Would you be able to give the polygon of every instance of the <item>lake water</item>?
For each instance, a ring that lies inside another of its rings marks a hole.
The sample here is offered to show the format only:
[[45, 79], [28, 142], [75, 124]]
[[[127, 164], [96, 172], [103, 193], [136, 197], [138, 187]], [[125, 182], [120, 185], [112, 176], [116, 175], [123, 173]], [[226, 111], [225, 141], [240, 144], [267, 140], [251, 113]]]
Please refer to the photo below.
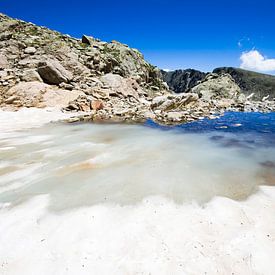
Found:
[[202, 203], [208, 201], [215, 196], [225, 196], [236, 200], [244, 199], [257, 190], [258, 185], [273, 185], [275, 178], [274, 172], [275, 164], [275, 114], [252, 114], [228, 113], [224, 117], [214, 120], [205, 120], [174, 127], [161, 127], [149, 121], [145, 126], [133, 125], [68, 124], [56, 123], [48, 124], [43, 127], [13, 132], [11, 136], [4, 134], [0, 140], [0, 201], [15, 204], [19, 203], [33, 196], [40, 194], [50, 194], [51, 200], [50, 208], [56, 210], [99, 203], [135, 204], [148, 196], [160, 195], [171, 198], [178, 203], [195, 200]]
[[83, 274], [203, 274], [207, 271], [211, 274], [260, 274], [265, 274], [274, 269], [272, 257], [275, 253], [275, 229], [274, 225], [275, 195], [273, 188], [275, 184], [275, 114], [243, 113], [228, 113], [216, 120], [205, 120], [173, 127], [159, 126], [150, 121], [143, 125], [99, 124], [68, 124], [57, 122], [34, 127], [27, 126], [28, 116], [24, 117], [25, 127], [16, 126], [14, 117], [1, 119], [2, 131], [0, 135], [0, 274]]

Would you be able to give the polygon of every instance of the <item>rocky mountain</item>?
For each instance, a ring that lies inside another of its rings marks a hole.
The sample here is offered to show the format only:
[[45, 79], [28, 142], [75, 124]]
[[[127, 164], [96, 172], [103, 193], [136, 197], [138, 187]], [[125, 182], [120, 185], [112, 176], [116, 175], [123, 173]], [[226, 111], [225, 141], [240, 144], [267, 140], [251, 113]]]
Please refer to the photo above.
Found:
[[259, 100], [269, 95], [270, 99], [275, 98], [275, 76], [245, 70], [237, 68], [229, 67], [221, 67], [223, 68], [218, 68], [213, 71], [214, 73], [221, 74], [226, 73], [230, 74], [235, 81], [241, 89], [244, 94], [248, 96], [253, 94], [253, 98]]
[[[234, 80], [241, 90], [242, 93], [246, 96], [251, 96], [255, 100], [260, 100], [264, 98], [269, 96], [271, 99], [275, 98], [275, 76], [245, 70], [237, 68], [229, 67], [221, 67], [213, 70], [213, 73], [220, 75], [227, 74], [231, 75]], [[163, 79], [168, 85], [170, 89], [176, 93], [186, 92], [197, 85], [203, 80], [204, 80], [207, 74], [196, 70], [190, 69], [185, 70], [178, 70], [167, 72], [161, 71]]]
[[[85, 121], [119, 121], [142, 122], [148, 119], [165, 124], [181, 123], [209, 117], [215, 118], [212, 114], [220, 114], [226, 110], [249, 111], [271, 111], [275, 109], [275, 102], [268, 99], [261, 101], [252, 101], [245, 97], [234, 79], [230, 74], [221, 72], [209, 75], [193, 70], [180, 71], [169, 73], [160, 72], [159, 69], [145, 61], [142, 55], [139, 51], [117, 41], [105, 42], [84, 34], [80, 40], [60, 33], [0, 14], [0, 109], [17, 110], [22, 107], [54, 107], [65, 112], [75, 113], [75, 117], [71, 118], [68, 122]], [[177, 94], [171, 91], [163, 79], [167, 79], [171, 89], [184, 93]]]
[[206, 74], [197, 70], [189, 69], [185, 69], [187, 70], [182, 70], [168, 71], [168, 72], [161, 70], [162, 75], [163, 79], [168, 85], [171, 90], [177, 93], [180, 93], [185, 92], [189, 90], [198, 84], [201, 80], [205, 78]]
[[[59, 89], [78, 91], [80, 95], [84, 93], [92, 94], [94, 90], [107, 88], [110, 85], [121, 86], [115, 82], [125, 81], [124, 85], [130, 85], [128, 93], [133, 93], [145, 95], [152, 95], [162, 89], [166, 90], [166, 85], [162, 82], [160, 73], [158, 69], [145, 61], [142, 55], [138, 50], [129, 48], [127, 45], [114, 41], [107, 43], [91, 37], [83, 35], [82, 39], [76, 39], [52, 30], [19, 20], [13, 19], [0, 13], [0, 105], [11, 104], [19, 106], [28, 106], [37, 105], [38, 100], [20, 100], [14, 97], [9, 97], [15, 93], [16, 88], [8, 92], [10, 88], [19, 85], [20, 95], [25, 90], [28, 82], [36, 82], [29, 90], [36, 90], [37, 94], [41, 90], [45, 90], [45, 94], [50, 89], [60, 93]], [[71, 98], [71, 93], [68, 93], [68, 98]], [[108, 75], [109, 73], [109, 77], [102, 77]]]

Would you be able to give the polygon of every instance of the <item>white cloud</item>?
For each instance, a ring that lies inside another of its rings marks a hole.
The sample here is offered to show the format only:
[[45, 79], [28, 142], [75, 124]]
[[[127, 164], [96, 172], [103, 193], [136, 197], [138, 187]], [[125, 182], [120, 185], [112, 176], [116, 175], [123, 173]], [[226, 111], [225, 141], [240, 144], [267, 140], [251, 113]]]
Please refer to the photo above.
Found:
[[163, 71], [168, 72], [173, 71], [170, 69], [167, 68], [163, 69]]
[[260, 71], [261, 72], [271, 72], [275, 71], [275, 59], [269, 59], [263, 56], [259, 51], [255, 50], [250, 50], [252, 51], [242, 53], [240, 59], [242, 63], [241, 62], [240, 68], [244, 69]]

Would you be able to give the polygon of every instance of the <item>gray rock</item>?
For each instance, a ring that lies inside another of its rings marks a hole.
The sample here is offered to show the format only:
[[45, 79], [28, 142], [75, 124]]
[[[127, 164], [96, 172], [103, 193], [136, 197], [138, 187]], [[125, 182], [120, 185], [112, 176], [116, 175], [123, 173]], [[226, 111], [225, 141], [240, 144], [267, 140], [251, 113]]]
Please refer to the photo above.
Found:
[[158, 97], [154, 97], [152, 101], [152, 108], [153, 108], [157, 107], [161, 105], [167, 100], [167, 96], [156, 96]]
[[55, 60], [50, 60], [52, 61], [47, 61], [39, 62], [38, 67], [38, 72], [41, 77], [45, 83], [57, 85], [63, 82], [67, 83], [68, 82], [73, 78], [72, 74], [63, 67], [59, 62]]
[[168, 112], [167, 115], [168, 120], [176, 122], [179, 122], [183, 119], [184, 115], [182, 112]]
[[192, 92], [198, 94], [203, 99], [207, 101], [211, 100], [212, 99], [235, 98], [239, 95], [241, 91], [240, 88], [229, 74], [224, 74], [220, 75], [216, 74], [209, 74], [205, 79], [203, 82], [192, 88]]
[[36, 48], [34, 47], [27, 47], [26, 49], [25, 47], [24, 53], [27, 54], [35, 54], [36, 52]]
[[20, 78], [23, 81], [27, 82], [36, 81], [43, 82], [43, 81], [38, 72], [34, 69], [28, 69], [30, 70], [25, 70]]
[[9, 63], [6, 57], [7, 56], [5, 56], [1, 54], [0, 55], [0, 70], [9, 68]]

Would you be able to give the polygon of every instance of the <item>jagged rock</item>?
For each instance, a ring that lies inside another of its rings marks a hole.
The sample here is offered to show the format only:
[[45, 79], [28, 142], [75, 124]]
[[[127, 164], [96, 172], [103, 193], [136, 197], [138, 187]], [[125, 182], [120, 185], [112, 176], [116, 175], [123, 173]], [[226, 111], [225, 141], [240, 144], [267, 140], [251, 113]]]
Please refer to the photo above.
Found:
[[93, 42], [97, 41], [93, 38], [93, 37], [85, 35], [83, 35], [82, 38], [82, 43], [90, 45], [93, 45]]
[[203, 82], [192, 88], [192, 92], [198, 94], [203, 99], [207, 101], [212, 100], [210, 99], [232, 98], [236, 98], [240, 93], [240, 89], [231, 76], [228, 74], [219, 75], [215, 74], [209, 74], [205, 79]]
[[206, 73], [201, 72], [197, 70], [189, 69], [185, 69], [187, 70], [179, 70], [171, 71], [165, 72], [167, 71], [161, 71], [163, 79], [168, 85], [171, 90], [177, 93], [182, 93], [187, 91], [197, 85], [202, 80], [206, 77]]
[[63, 67], [58, 61], [54, 60], [49, 60], [51, 61], [45, 61], [39, 62], [38, 67], [38, 72], [42, 79], [43, 79], [45, 83], [49, 84], [53, 84], [57, 85], [63, 82], [67, 83], [68, 82], [73, 78], [72, 74]]

